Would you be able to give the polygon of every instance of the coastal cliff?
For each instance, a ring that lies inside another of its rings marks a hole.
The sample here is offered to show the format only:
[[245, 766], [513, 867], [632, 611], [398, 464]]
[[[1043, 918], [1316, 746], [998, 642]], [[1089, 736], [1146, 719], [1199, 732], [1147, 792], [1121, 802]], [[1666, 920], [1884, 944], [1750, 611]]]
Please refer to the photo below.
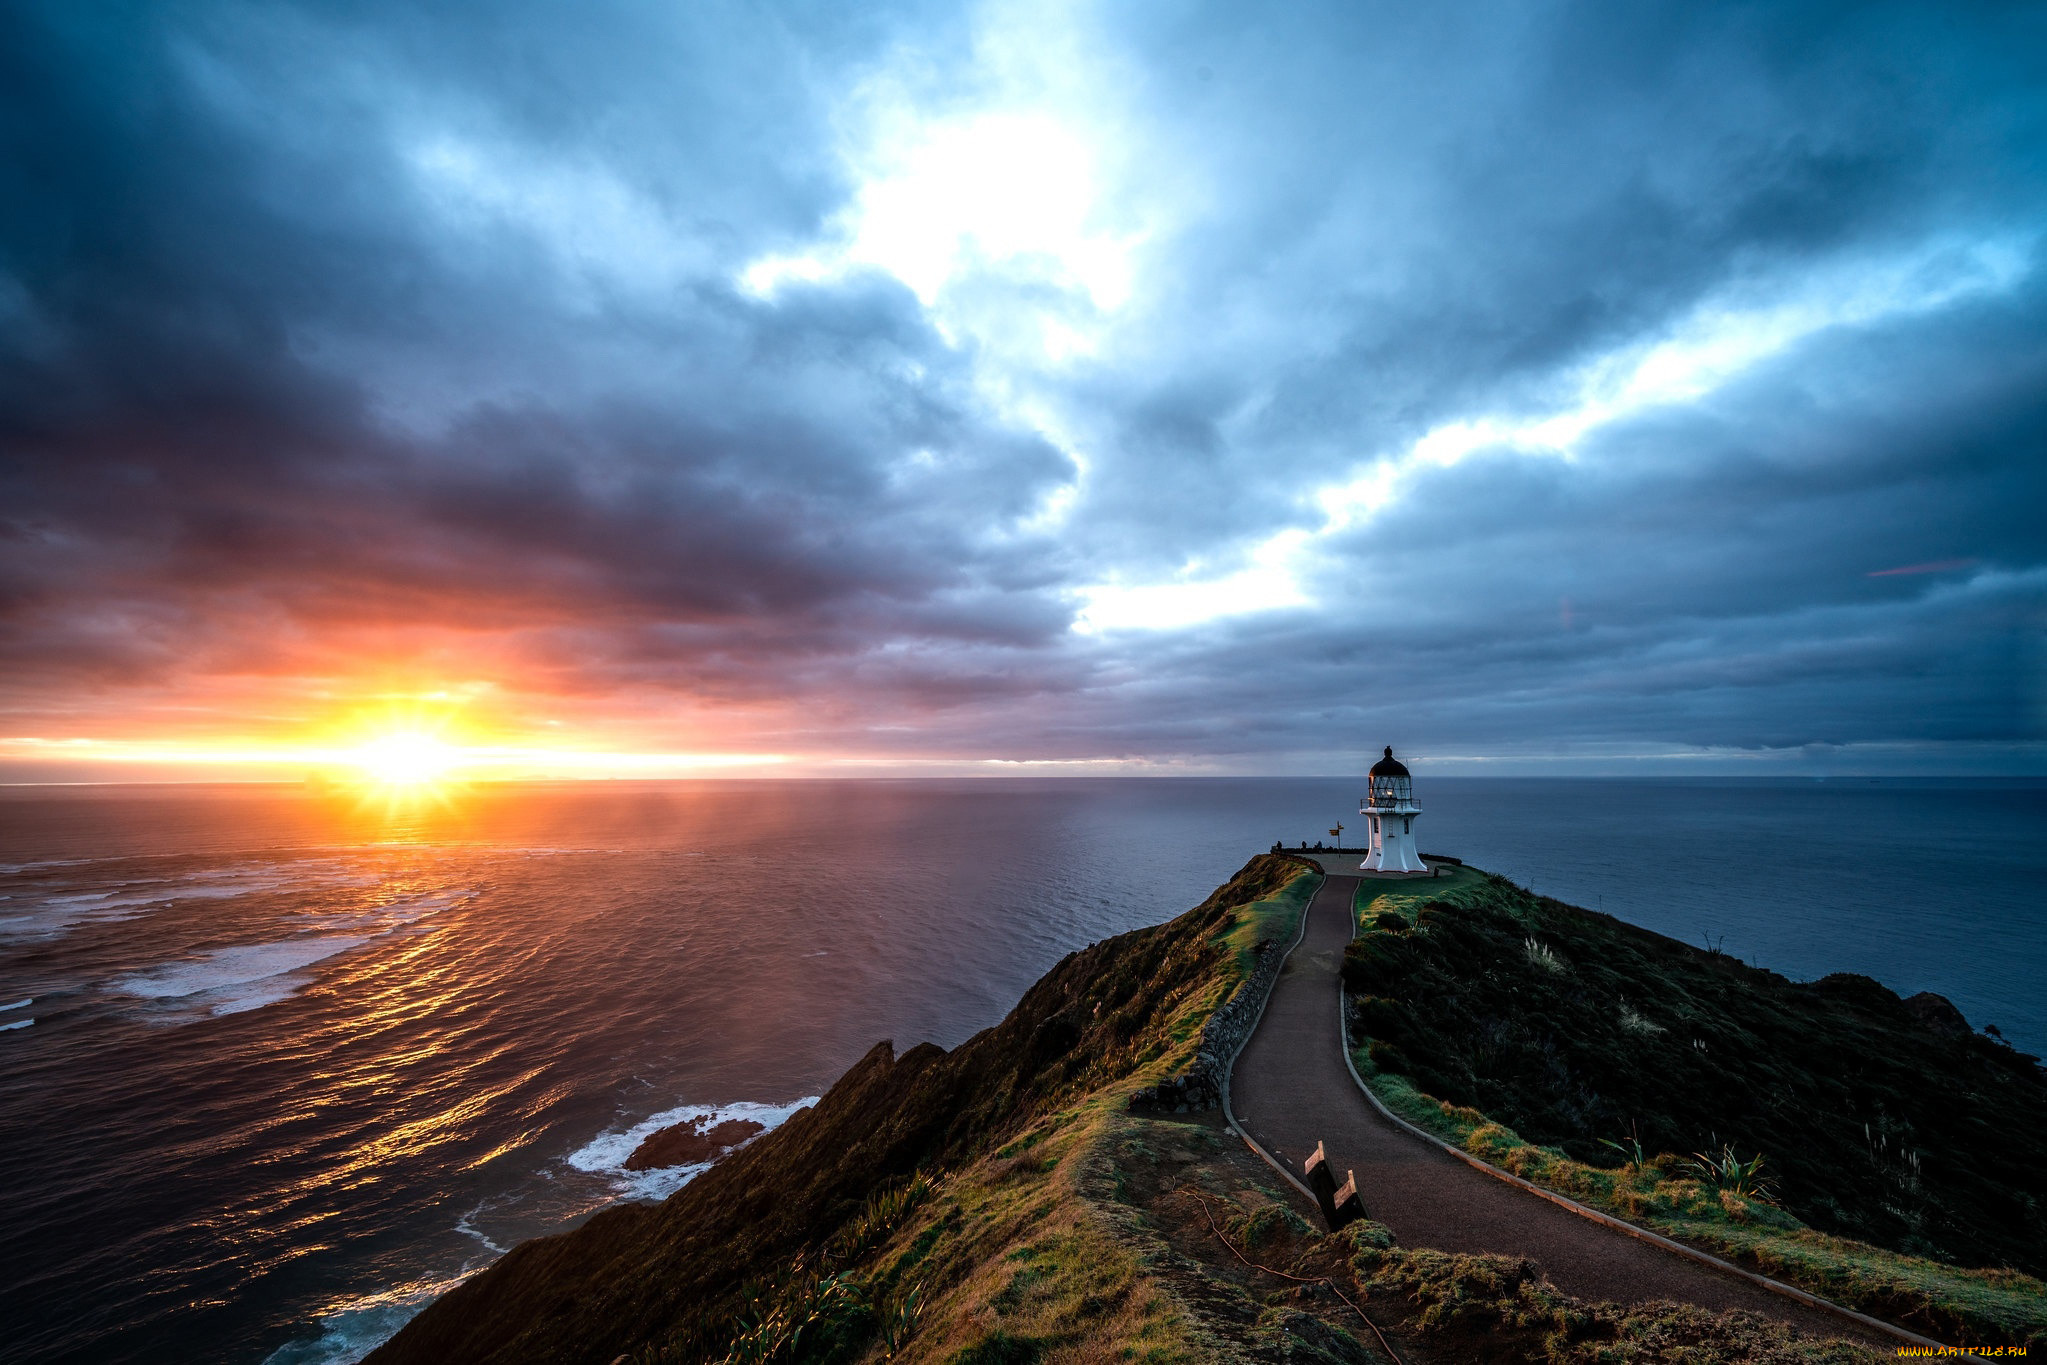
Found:
[[608, 1361], [640, 1349], [674, 1360], [721, 1359], [761, 1296], [829, 1259], [827, 1244], [896, 1195], [994, 1152], [1033, 1123], [1147, 1067], [1184, 1070], [1202, 1021], [1232, 993], [1240, 975], [1229, 940], [1244, 908], [1308, 874], [1297, 862], [1260, 856], [1201, 906], [1162, 926], [1123, 934], [1066, 957], [1027, 993], [1005, 1020], [949, 1052], [924, 1043], [899, 1055], [880, 1042], [810, 1109], [716, 1165], [659, 1206], [630, 1205], [605, 1211], [572, 1232], [527, 1243], [440, 1299], [369, 1358], [376, 1365], [440, 1365], [453, 1361]]
[[[956, 1048], [876, 1046], [810, 1110], [732, 1153], [662, 1204], [614, 1207], [571, 1232], [526, 1243], [437, 1301], [369, 1359], [375, 1365], [458, 1362], [939, 1361], [976, 1365], [1044, 1360], [1374, 1360], [1397, 1348], [1405, 1361], [1765, 1361], [1785, 1365], [1875, 1360], [1865, 1344], [1802, 1338], [1750, 1315], [1655, 1304], [1624, 1309], [1575, 1301], [1552, 1290], [1529, 1260], [1403, 1250], [1370, 1221], [1326, 1237], [1308, 1222], [1314, 1211], [1228, 1132], [1213, 1104], [1230, 1056], [1249, 1028], [1318, 876], [1296, 859], [1262, 854], [1199, 907], [1166, 924], [1118, 936], [1064, 958], [999, 1023]], [[1432, 1052], [1421, 1029], [1454, 1041], [1463, 1024], [1391, 989], [1362, 997], [1379, 1045], [1376, 1081], [1439, 1118], [1450, 1108], [1422, 1092], [1462, 1078], [1453, 1041]], [[1440, 968], [1452, 984], [1493, 969], [1460, 933], [1498, 930], [1488, 906], [1441, 903], [1373, 926], [1359, 980], [1397, 956], [1417, 998], [1436, 991], [1414, 973]], [[2000, 1053], [1985, 1061], [1986, 1104], [2021, 1103], [2034, 1080]], [[2014, 1270], [2004, 1338], [2026, 1340], [2025, 1305], [2041, 1286]], [[1565, 1108], [1583, 1107], [1579, 1072], [1565, 1070]], [[1832, 987], [1814, 992], [1822, 1016], [1842, 997]], [[1581, 1144], [1606, 1135], [1596, 1107]], [[1543, 1071], [1514, 1096], [1543, 1096]], [[1482, 1087], [1460, 1097], [1500, 1102]], [[1897, 1027], [1926, 1028], [1909, 1010]], [[1571, 969], [1591, 970], [1590, 946]]]

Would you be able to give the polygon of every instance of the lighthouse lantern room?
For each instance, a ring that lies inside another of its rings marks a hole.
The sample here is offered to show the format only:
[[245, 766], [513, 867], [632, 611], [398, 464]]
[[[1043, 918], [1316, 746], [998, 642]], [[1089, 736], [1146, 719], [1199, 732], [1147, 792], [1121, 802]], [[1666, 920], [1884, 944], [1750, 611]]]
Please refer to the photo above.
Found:
[[1412, 778], [1407, 768], [1395, 758], [1389, 745], [1382, 759], [1369, 770], [1369, 794], [1361, 804], [1360, 814], [1368, 819], [1368, 854], [1360, 868], [1375, 872], [1424, 872], [1428, 870], [1417, 850], [1412, 831], [1414, 818], [1421, 813], [1412, 800]]

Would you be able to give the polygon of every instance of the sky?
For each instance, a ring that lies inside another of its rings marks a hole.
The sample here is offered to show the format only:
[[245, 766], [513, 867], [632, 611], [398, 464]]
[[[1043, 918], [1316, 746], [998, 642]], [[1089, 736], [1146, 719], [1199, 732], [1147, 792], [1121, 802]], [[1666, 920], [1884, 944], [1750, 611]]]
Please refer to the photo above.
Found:
[[499, 774], [1349, 773], [1387, 743], [1436, 773], [2047, 773], [2047, 8], [2017, 4], [704, 3], [18, 2], [0, 21], [0, 781], [295, 776], [377, 745], [431, 744]]

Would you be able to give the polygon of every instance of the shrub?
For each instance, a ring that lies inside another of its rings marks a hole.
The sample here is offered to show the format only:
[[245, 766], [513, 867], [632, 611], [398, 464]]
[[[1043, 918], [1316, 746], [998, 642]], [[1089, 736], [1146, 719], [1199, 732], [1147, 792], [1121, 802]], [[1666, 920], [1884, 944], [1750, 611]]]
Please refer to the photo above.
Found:
[[1719, 1188], [1723, 1195], [1732, 1195], [1741, 1200], [1774, 1203], [1774, 1182], [1759, 1175], [1766, 1159], [1759, 1153], [1746, 1163], [1736, 1157], [1732, 1145], [1726, 1144], [1717, 1156], [1703, 1152], [1695, 1154], [1687, 1164], [1707, 1182]]
[[1277, 1242], [1311, 1236], [1311, 1227], [1299, 1214], [1285, 1205], [1270, 1204], [1231, 1220], [1231, 1232], [1246, 1250], [1263, 1248]]

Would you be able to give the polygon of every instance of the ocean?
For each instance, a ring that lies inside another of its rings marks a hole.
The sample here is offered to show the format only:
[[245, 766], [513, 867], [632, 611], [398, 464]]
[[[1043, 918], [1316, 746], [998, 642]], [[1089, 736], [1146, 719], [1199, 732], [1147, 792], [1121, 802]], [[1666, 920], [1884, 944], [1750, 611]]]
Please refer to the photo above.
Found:
[[[996, 1020], [1065, 952], [1194, 906], [1256, 851], [1355, 831], [1360, 779], [1007, 779], [1003, 780], [609, 783], [480, 787], [409, 802], [275, 786], [0, 789], [0, 1362], [207, 1360], [279, 1365], [356, 1361], [427, 1301], [519, 1240], [564, 1228], [613, 1201], [666, 1196], [694, 1171], [627, 1172], [623, 1159], [655, 1127], [712, 1112], [780, 1123], [879, 1039], [953, 1045]], [[1417, 777], [1418, 842], [1569, 900], [1800, 978], [1861, 971], [1906, 994], [1933, 989], [2025, 1050], [2046, 1052], [2047, 781], [1433, 779]]]

